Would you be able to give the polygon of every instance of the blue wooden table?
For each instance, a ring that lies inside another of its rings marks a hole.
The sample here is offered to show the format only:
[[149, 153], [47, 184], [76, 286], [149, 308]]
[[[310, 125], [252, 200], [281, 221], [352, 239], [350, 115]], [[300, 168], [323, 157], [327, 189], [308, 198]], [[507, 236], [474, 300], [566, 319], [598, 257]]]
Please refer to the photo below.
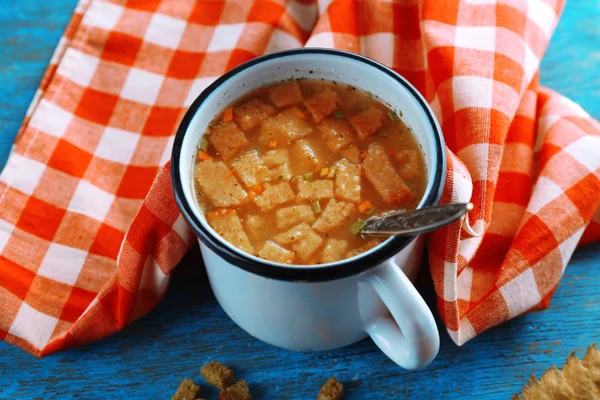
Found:
[[[199, 256], [196, 248], [177, 270], [165, 299], [156, 310], [116, 335], [80, 348], [39, 359], [0, 341], [0, 399], [56, 398], [117, 399], [168, 399], [184, 377], [199, 378], [200, 365], [213, 358], [232, 366], [239, 378], [248, 380], [257, 399], [313, 399], [323, 381], [333, 375], [343, 381], [348, 391], [347, 399], [401, 399], [472, 398], [509, 399], [532, 374], [540, 374], [553, 363], [561, 365], [572, 350], [582, 355], [587, 345], [600, 340], [600, 245], [577, 250], [547, 312], [524, 316], [487, 332], [459, 349], [443, 331], [440, 355], [429, 368], [418, 372], [407, 372], [395, 366], [368, 340], [338, 351], [302, 354], [277, 349], [252, 338], [235, 326], [218, 306], [208, 286], [204, 272], [191, 267]], [[53, 50], [75, 5], [75, 0], [52, 1], [36, 0], [5, 1], [0, 8], [0, 163], [4, 163], [14, 137]], [[577, 0], [568, 4], [543, 64], [542, 82], [577, 101], [594, 116], [600, 119], [600, 8], [596, 1]], [[422, 273], [417, 286], [433, 307], [434, 294], [428, 273]], [[206, 398], [216, 393], [206, 390]]]

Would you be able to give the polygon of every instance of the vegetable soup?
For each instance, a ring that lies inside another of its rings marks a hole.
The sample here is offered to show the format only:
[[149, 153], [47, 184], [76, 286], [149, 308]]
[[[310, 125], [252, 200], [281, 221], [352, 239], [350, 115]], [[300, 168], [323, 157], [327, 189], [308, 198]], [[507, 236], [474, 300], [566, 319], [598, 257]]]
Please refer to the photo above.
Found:
[[195, 190], [200, 204], [211, 227], [228, 242], [246, 252], [271, 261], [290, 264], [311, 264], [328, 263], [355, 256], [381, 243], [382, 239], [363, 238], [358, 234], [369, 217], [393, 210], [411, 210], [417, 208], [426, 186], [426, 170], [421, 150], [410, 129], [399, 115], [370, 94], [354, 87], [326, 81], [302, 80], [286, 82], [260, 88], [234, 102], [212, 121], [199, 146], [194, 174]]

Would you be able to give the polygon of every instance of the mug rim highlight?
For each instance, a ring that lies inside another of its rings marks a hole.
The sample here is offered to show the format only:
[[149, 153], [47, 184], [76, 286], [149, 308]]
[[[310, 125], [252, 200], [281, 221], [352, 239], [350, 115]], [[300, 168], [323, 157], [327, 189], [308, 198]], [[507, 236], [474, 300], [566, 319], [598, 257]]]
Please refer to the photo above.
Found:
[[233, 265], [254, 274], [268, 278], [284, 281], [307, 282], [318, 282], [334, 280], [356, 275], [375, 267], [394, 256], [405, 248], [416, 237], [394, 237], [386, 241], [370, 252], [334, 263], [311, 266], [294, 267], [283, 264], [267, 264], [251, 258], [241, 251], [237, 252], [221, 244], [202, 224], [185, 197], [180, 169], [181, 151], [185, 135], [192, 120], [211, 93], [237, 74], [257, 64], [273, 61], [279, 58], [293, 56], [299, 54], [314, 54], [348, 58], [363, 63], [381, 73], [385, 73], [404, 87], [423, 110], [433, 131], [437, 164], [430, 167], [435, 168], [433, 181], [427, 183], [432, 188], [420, 207], [436, 204], [441, 194], [446, 172], [446, 154], [444, 140], [438, 122], [428, 104], [416, 89], [404, 78], [383, 64], [364, 56], [346, 51], [321, 48], [302, 48], [271, 53], [250, 60], [232, 69], [217, 79], [197, 97], [187, 111], [179, 126], [174, 140], [171, 161], [171, 176], [175, 200], [182, 214], [197, 236], [207, 247]]

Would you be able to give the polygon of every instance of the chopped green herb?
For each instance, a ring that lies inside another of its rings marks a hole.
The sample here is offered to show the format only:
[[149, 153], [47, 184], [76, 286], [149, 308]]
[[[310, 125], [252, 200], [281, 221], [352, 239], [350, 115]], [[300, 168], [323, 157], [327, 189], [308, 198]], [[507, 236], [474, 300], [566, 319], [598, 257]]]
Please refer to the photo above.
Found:
[[314, 71], [313, 70], [309, 70], [309, 74], [313, 74]]
[[320, 204], [318, 200], [314, 202], [311, 205], [314, 213], [317, 214], [321, 213], [322, 210]]
[[311, 180], [314, 176], [314, 172], [311, 172], [307, 173], [303, 175], [304, 179], [309, 180]]
[[337, 85], [337, 82], [332, 80], [332, 83], [335, 85]]
[[281, 174], [279, 177], [278, 175], [278, 179], [280, 182], [283, 178], [283, 177]]
[[342, 111], [341, 110], [337, 110], [332, 114], [334, 114], [334, 118], [337, 120], [342, 120], [344, 119], [344, 115]]
[[390, 110], [389, 112], [388, 110], [388, 115], [392, 121], [400, 121], [400, 117], [394, 112]]
[[366, 225], [365, 221], [359, 218], [350, 226], [350, 232], [355, 236], [359, 234]]
[[335, 165], [333, 166], [329, 169], [329, 172], [327, 176], [329, 178], [333, 178], [335, 174], [335, 169], [336, 171]]
[[374, 207], [371, 207], [370, 209], [366, 211], [366, 214], [371, 215], [376, 213], [377, 211], [378, 210]]
[[202, 137], [199, 148], [204, 151], [206, 151], [208, 149], [209, 145], [209, 143], [206, 137]]
[[375, 97], [374, 96], [371, 92], [367, 92], [367, 95], [370, 100], [374, 100]]

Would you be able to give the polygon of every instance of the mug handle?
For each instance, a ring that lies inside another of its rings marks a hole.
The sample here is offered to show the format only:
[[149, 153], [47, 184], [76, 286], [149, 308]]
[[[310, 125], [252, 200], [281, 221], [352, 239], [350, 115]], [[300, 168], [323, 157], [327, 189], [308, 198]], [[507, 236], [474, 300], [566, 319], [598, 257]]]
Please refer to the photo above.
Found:
[[386, 316], [381, 316], [372, 321], [366, 330], [376, 345], [394, 362], [405, 369], [412, 370], [423, 368], [430, 364], [438, 354], [440, 342], [438, 330], [433, 316], [428, 306], [401, 269], [394, 260], [390, 259], [375, 273], [367, 280], [390, 312], [392, 317]]

